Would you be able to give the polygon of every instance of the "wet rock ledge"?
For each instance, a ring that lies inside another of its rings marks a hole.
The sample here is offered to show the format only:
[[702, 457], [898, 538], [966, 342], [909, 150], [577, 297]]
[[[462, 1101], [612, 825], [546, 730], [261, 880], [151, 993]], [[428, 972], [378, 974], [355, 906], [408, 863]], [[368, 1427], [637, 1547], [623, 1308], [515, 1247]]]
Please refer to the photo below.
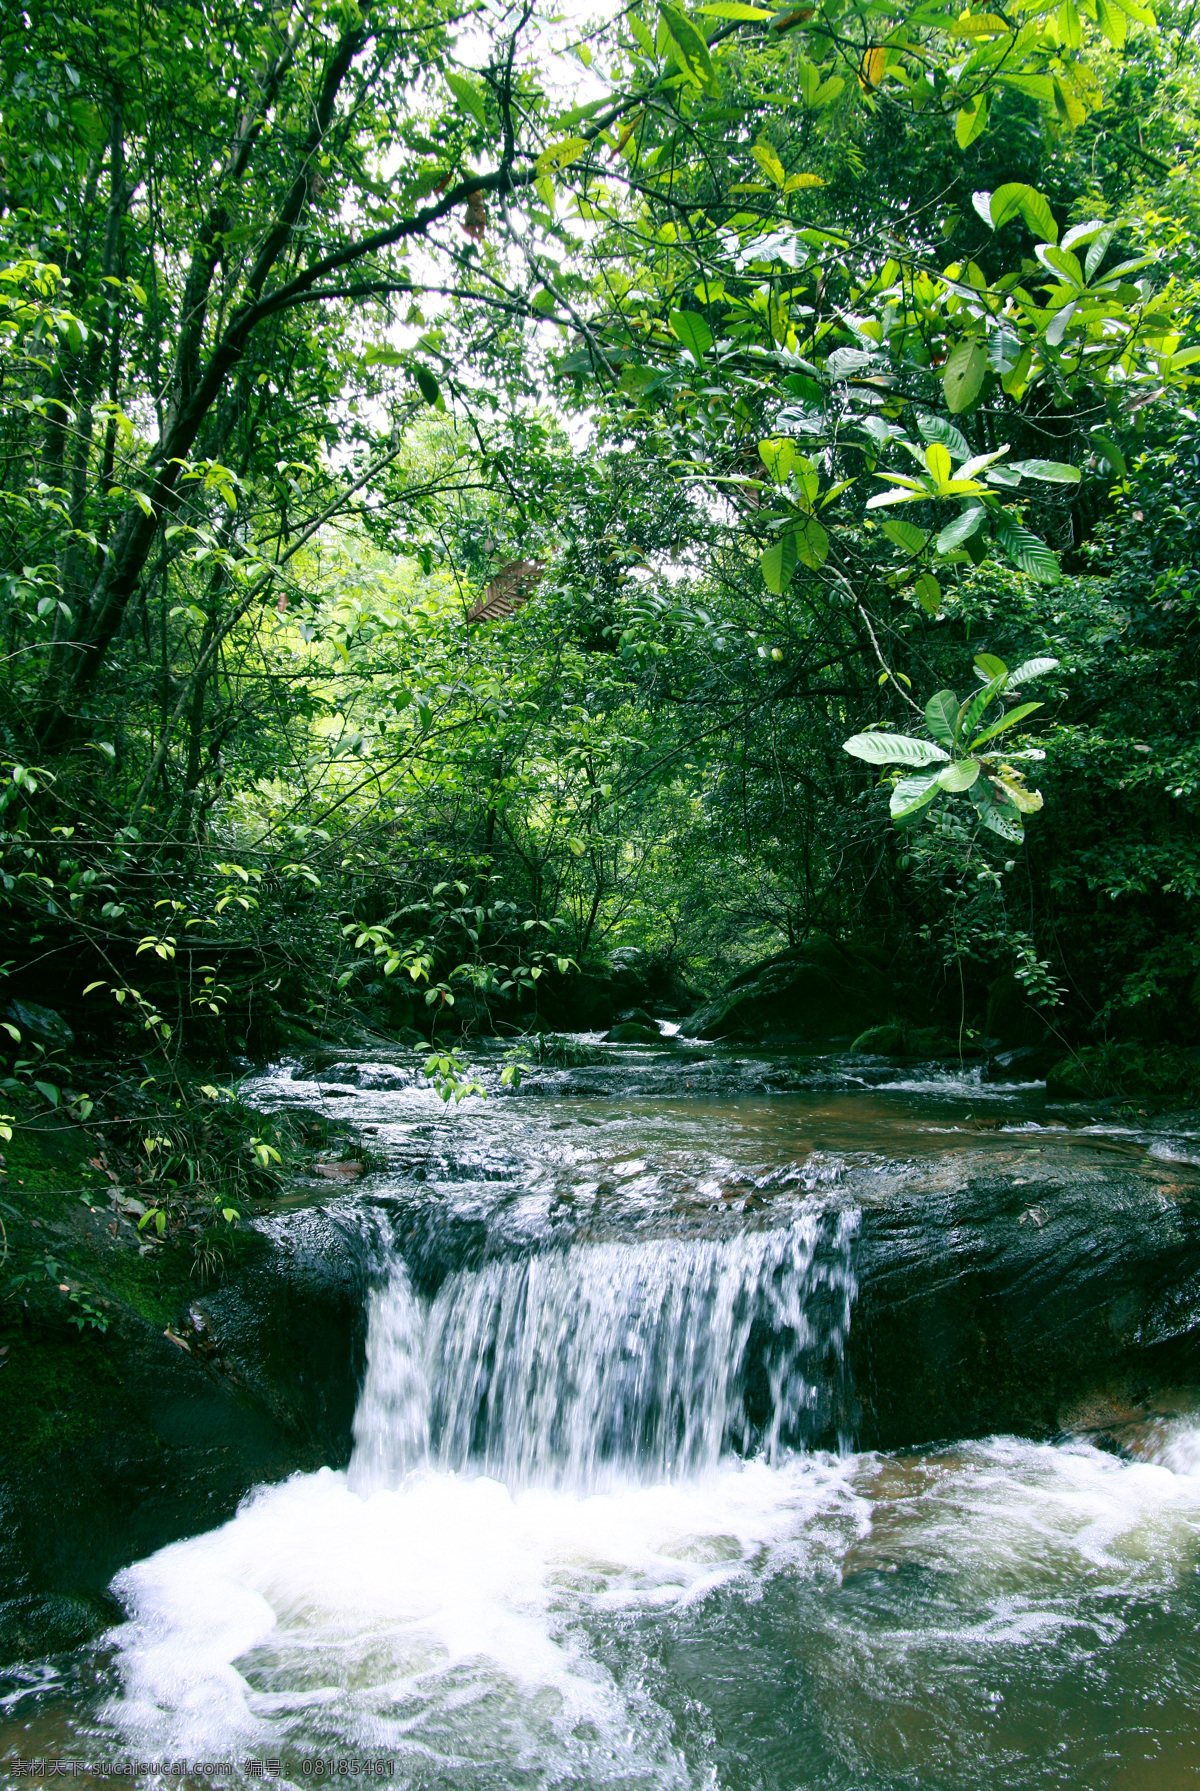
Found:
[[116, 1617], [105, 1588], [119, 1567], [171, 1541], [224, 1521], [254, 1484], [348, 1460], [354, 1406], [362, 1370], [366, 1300], [363, 1246], [359, 1231], [332, 1212], [311, 1208], [284, 1215], [246, 1233], [219, 1286], [184, 1283], [153, 1292], [132, 1276], [111, 1304], [108, 1332], [79, 1332], [28, 1313], [20, 1329], [7, 1329], [0, 1381], [0, 1662], [74, 1647]]

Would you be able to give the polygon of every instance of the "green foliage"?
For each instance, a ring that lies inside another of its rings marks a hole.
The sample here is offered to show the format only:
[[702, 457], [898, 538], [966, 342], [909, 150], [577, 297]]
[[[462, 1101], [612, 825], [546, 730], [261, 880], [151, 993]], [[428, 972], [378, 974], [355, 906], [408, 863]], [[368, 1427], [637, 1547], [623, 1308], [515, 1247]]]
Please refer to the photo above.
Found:
[[976, 674], [985, 681], [982, 689], [961, 703], [952, 689], [938, 691], [925, 705], [925, 717], [931, 740], [873, 732], [857, 734], [843, 743], [846, 752], [870, 764], [922, 766], [942, 762], [939, 769], [917, 776], [893, 776], [889, 811], [898, 828], [917, 824], [941, 794], [966, 794], [977, 812], [979, 823], [1010, 843], [1023, 842], [1023, 815], [1042, 809], [1041, 793], [1028, 788], [1016, 762], [1046, 756], [1037, 748], [979, 751], [1042, 707], [1040, 702], [1021, 703], [993, 719], [987, 712], [1011, 686], [1029, 682], [1057, 668], [1058, 660], [1046, 658], [1025, 662], [1012, 673], [995, 655], [979, 654], [975, 662]]
[[[1036, 6], [1015, 17], [913, 8], [634, 7], [587, 35], [587, 96], [547, 79], [538, 30], [485, 7], [467, 37], [442, 2], [306, 13], [287, 41], [274, 14], [235, 4], [221, 27], [185, 0], [125, 14], [68, 4], [4, 29], [0, 294], [5, 480], [0, 496], [0, 887], [13, 993], [51, 974], [77, 1032], [171, 1088], [186, 1083], [186, 1053], [223, 1065], [283, 1049], [289, 1025], [335, 1034], [348, 1015], [427, 1039], [432, 1080], [453, 1098], [470, 1082], [446, 1036], [569, 1020], [570, 990], [620, 942], [709, 977], [815, 929], [864, 933], [978, 981], [1010, 964], [1070, 990], [1081, 1027], [1166, 1010], [1181, 1035], [1200, 950], [1185, 906], [1200, 886], [1195, 836], [1193, 504], [1195, 51], [1188, 20], [1135, 7]], [[79, 1116], [93, 1081], [23, 1046], [10, 1080]], [[1046, 813], [1014, 872], [1003, 869], [1041, 795], [1024, 784], [1025, 687], [1038, 679]], [[156, 1118], [165, 1226], [197, 1152]], [[274, 1174], [269, 1145], [247, 1122], [233, 1151], [241, 1175]], [[856, 725], [850, 755], [881, 766], [898, 834], [880, 828], [882, 797], [838, 748]], [[980, 689], [961, 701], [949, 684], [979, 648]], [[913, 689], [932, 692], [921, 737], [907, 733]], [[1021, 888], [1021, 926], [1009, 920], [1005, 879]]]

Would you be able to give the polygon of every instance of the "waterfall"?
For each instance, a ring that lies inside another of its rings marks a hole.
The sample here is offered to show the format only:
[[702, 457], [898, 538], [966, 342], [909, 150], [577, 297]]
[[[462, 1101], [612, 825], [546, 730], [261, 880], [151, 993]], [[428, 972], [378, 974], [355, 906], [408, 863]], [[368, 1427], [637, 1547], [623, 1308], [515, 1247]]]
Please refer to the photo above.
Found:
[[676, 1479], [712, 1468], [724, 1453], [762, 1451], [768, 1456], [829, 1429], [855, 1290], [850, 1257], [857, 1213], [804, 1213], [787, 1227], [719, 1239], [578, 1243], [451, 1274], [431, 1302], [419, 1300], [400, 1261], [372, 1298], [367, 1341], [368, 1367], [355, 1419], [351, 1484], [363, 1493], [394, 1484], [419, 1465], [483, 1472], [510, 1484], [560, 1485], [587, 1491], [614, 1479]]

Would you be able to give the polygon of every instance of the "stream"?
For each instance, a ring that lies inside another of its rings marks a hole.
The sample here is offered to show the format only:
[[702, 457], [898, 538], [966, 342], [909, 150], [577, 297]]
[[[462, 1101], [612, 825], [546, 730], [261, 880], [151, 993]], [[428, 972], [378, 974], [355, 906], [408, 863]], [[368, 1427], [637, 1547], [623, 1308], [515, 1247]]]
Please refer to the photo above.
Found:
[[1185, 1126], [1147, 1128], [1047, 1108], [1043, 1089], [942, 1069], [738, 1057], [728, 1050], [615, 1048], [604, 1063], [535, 1073], [520, 1091], [446, 1108], [409, 1068], [349, 1060], [310, 1080], [284, 1066], [245, 1085], [260, 1106], [304, 1103], [361, 1128], [370, 1172], [352, 1187], [297, 1187], [267, 1227], [319, 1199], [362, 1230], [371, 1265], [366, 1357], [349, 1463], [256, 1489], [231, 1521], [124, 1568], [113, 1585], [127, 1619], [97, 1644], [20, 1671], [0, 1704], [0, 1782], [6, 1750], [86, 1761], [82, 1782], [108, 1783], [100, 1762], [143, 1761], [139, 1782], [181, 1784], [169, 1762], [216, 1762], [221, 1783], [393, 1783], [474, 1791], [592, 1787], [757, 1791], [1169, 1790], [1200, 1785], [1200, 1403], [1181, 1389], [1126, 1425], [1119, 1449], [1078, 1429], [1041, 1441], [1005, 1434], [865, 1451], [851, 1346], [863, 1296], [863, 1243], [875, 1215], [969, 1167], [1019, 1191], [1012, 1224], [1032, 1238], [1059, 1163], [1098, 1175], [1126, 1160], [1199, 1192], [1200, 1137]]

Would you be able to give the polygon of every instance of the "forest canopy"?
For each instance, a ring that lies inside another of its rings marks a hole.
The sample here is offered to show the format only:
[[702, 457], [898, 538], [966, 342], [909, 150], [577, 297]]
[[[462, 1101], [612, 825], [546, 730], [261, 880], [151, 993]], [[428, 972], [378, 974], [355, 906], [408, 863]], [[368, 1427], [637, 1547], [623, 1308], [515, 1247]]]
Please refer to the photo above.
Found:
[[[1004, 989], [1075, 1046], [1200, 1038], [1197, 703], [1196, 23], [1183, 5], [1101, 0], [989, 8], [831, 0], [800, 6], [638, 4], [601, 16], [495, 4], [64, 3], [8, 15], [0, 144], [0, 693], [0, 876], [7, 1002], [52, 1004], [79, 1034], [166, 1064], [279, 1050], [286, 1018], [345, 1011], [441, 1035], [581, 1022], [570, 991], [632, 952], [695, 1000], [750, 963], [819, 934], [884, 954], [977, 1035]], [[883, 733], [926, 742], [908, 764], [843, 743]], [[77, 1099], [68, 1067], [41, 1067], [48, 1099]], [[30, 1043], [10, 1006], [12, 1052]]]

